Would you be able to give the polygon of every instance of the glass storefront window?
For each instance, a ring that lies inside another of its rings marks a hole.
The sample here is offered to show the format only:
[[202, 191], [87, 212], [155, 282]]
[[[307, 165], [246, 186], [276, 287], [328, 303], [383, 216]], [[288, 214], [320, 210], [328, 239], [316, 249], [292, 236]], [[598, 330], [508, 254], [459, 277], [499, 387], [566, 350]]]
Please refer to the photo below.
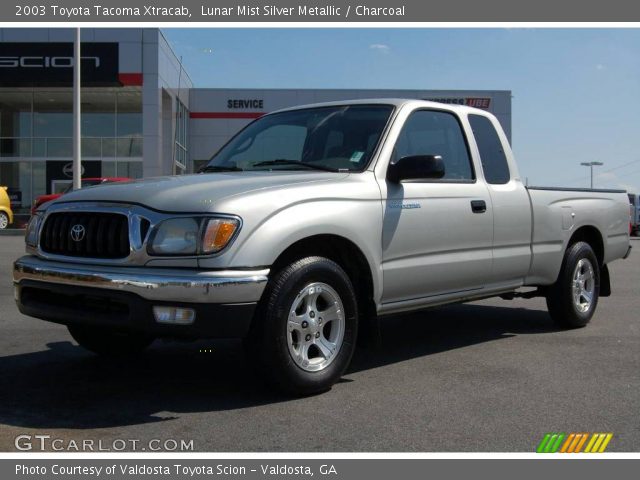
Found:
[[31, 92], [12, 92], [2, 91], [0, 94], [0, 137], [4, 138], [15, 137], [30, 137], [32, 132], [32, 97]]
[[34, 122], [33, 131], [33, 137], [71, 137], [73, 132], [72, 99], [72, 92], [70, 91], [48, 91], [44, 92], [38, 91], [34, 92], [33, 97]]
[[32, 142], [31, 138], [1, 137], [0, 140], [0, 157], [30, 157], [32, 150]]
[[117, 140], [117, 157], [142, 157], [142, 137], [119, 137]]
[[137, 178], [142, 178], [143, 174], [143, 166], [142, 162], [138, 161], [118, 161], [117, 164], [117, 172], [118, 176], [122, 177]]
[[119, 92], [117, 96], [117, 101], [116, 136], [121, 137], [142, 137], [142, 101], [141, 92]]
[[0, 161], [0, 186], [8, 186], [8, 192], [10, 196], [16, 198], [16, 202], [12, 201], [12, 208], [15, 214], [19, 215], [24, 214], [28, 214], [33, 199], [37, 196], [46, 193], [46, 161], [27, 161]]
[[0, 91], [0, 157], [27, 157], [31, 155], [32, 117], [32, 97], [31, 92], [14, 92]]
[[174, 159], [176, 174], [182, 174], [187, 173], [188, 151], [188, 133], [187, 129], [188, 125], [188, 111], [184, 104], [176, 97], [176, 119], [175, 146]]
[[[72, 93], [70, 89], [59, 89], [54, 91], [39, 90], [28, 92], [14, 92], [0, 91], [0, 157], [41, 158], [72, 158], [72, 140], [73, 118]], [[84, 89], [82, 93], [82, 157], [91, 158], [142, 157], [142, 96], [140, 90]]]
[[102, 161], [102, 177], [127, 177], [135, 179], [138, 178], [142, 178], [143, 174], [143, 163], [140, 161]]
[[[21, 199], [13, 205], [15, 214], [27, 214], [34, 198], [39, 195], [52, 192], [60, 182], [69, 182], [69, 178], [63, 174], [62, 168], [72, 160], [73, 146], [73, 115], [72, 92], [70, 88], [54, 89], [12, 90], [0, 88], [0, 185], [8, 186], [12, 197]], [[143, 173], [142, 152], [142, 89], [120, 88], [85, 88], [82, 92], [82, 155], [87, 176], [127, 177], [140, 178]]]

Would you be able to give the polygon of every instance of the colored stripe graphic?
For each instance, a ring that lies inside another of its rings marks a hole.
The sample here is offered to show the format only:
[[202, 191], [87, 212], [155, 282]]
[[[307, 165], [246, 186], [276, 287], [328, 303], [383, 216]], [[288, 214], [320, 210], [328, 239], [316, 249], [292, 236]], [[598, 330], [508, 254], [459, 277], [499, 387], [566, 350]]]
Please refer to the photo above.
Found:
[[574, 451], [574, 453], [580, 453], [589, 435], [587, 434], [589, 433], [583, 433], [582, 436], [581, 440], [578, 443]]
[[561, 445], [562, 441], [567, 435], [563, 433], [549, 433], [544, 436], [537, 449], [537, 453], [555, 453]]
[[575, 433], [572, 433], [568, 435], [568, 436], [560, 451], [560, 453], [566, 453], [569, 447], [573, 441], [576, 435]]
[[603, 453], [610, 441], [613, 435], [612, 433], [594, 433], [587, 446], [584, 453]]
[[570, 434], [552, 432], [545, 434], [542, 440], [535, 451], [538, 453], [578, 453], [582, 452], [586, 442], [586, 448], [584, 448], [584, 453], [603, 453], [606, 449], [613, 436], [613, 433], [568, 433]]
[[538, 446], [536, 452], [539, 453], [544, 453], [544, 450], [551, 436], [551, 434], [547, 433], [543, 438], [539, 445]]

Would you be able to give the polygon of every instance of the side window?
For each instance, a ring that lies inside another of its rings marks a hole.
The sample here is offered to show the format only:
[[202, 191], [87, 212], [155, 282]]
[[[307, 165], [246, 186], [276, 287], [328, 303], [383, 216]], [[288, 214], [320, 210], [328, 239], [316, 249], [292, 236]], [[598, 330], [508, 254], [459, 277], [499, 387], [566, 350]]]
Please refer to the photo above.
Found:
[[502, 143], [491, 121], [486, 117], [479, 115], [469, 115], [469, 119], [479, 151], [486, 181], [491, 184], [504, 184], [509, 182], [510, 178], [510, 172]]
[[407, 156], [422, 155], [440, 155], [444, 161], [445, 171], [444, 180], [455, 181], [464, 181], [473, 180], [474, 176], [469, 153], [463, 132], [457, 119], [453, 114], [437, 111], [420, 110], [412, 113], [406, 122], [395, 145], [393, 161]]

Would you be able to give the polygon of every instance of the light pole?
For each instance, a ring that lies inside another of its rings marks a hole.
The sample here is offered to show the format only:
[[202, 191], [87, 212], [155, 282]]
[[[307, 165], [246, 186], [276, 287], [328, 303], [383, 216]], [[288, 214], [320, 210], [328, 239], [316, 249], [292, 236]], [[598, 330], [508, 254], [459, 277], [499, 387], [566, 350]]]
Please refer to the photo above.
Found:
[[604, 164], [601, 162], [593, 161], [591, 162], [582, 162], [581, 165], [590, 167], [590, 188], [593, 189], [593, 167], [596, 166], [601, 166]]
[[81, 189], [81, 178], [82, 174], [81, 157], [81, 64], [81, 37], [80, 28], [76, 28], [75, 32], [74, 43], [73, 85], [73, 176], [73, 190]]

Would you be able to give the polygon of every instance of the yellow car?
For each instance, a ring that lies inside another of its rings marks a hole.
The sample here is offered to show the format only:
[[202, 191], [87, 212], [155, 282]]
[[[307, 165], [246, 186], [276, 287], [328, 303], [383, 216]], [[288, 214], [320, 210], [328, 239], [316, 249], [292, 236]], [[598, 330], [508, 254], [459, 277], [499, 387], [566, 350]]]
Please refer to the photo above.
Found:
[[10, 200], [6, 191], [7, 187], [0, 186], [0, 230], [8, 227], [13, 221], [13, 213], [10, 204]]

